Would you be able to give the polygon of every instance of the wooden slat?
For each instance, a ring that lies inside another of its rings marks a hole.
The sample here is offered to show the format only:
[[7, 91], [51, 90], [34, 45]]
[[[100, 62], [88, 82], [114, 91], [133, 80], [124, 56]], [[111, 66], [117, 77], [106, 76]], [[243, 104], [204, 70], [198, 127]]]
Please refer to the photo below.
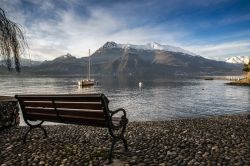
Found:
[[[58, 110], [60, 118], [61, 117], [66, 117], [71, 116], [84, 119], [103, 119], [104, 121], [104, 116], [103, 112], [99, 111], [95, 111], [79, 110], [69, 110], [65, 109], [63, 110]], [[26, 115], [28, 115], [30, 117], [34, 115], [49, 116], [57, 116], [57, 114], [55, 110], [47, 109], [28, 108], [27, 108], [26, 111]]]
[[29, 120], [40, 120], [49, 121], [58, 122], [59, 120], [59, 118], [54, 114], [44, 114], [32, 113], [28, 113], [27, 115], [26, 113], [26, 118]]
[[50, 101], [24, 101], [23, 104], [25, 107], [43, 107], [54, 108], [54, 106], [52, 102]]
[[72, 97], [68, 96], [62, 97], [64, 96], [56, 97], [52, 97], [48, 96], [48, 97], [43, 96], [39, 97], [34, 97], [30, 96], [32, 97], [18, 97], [18, 100], [23, 101], [54, 101], [52, 100], [57, 101], [63, 101], [67, 102], [65, 101], [72, 102], [100, 102], [101, 100], [101, 98], [99, 97]]
[[25, 108], [26, 114], [38, 113], [41, 114], [51, 114], [49, 115], [54, 114], [56, 115], [56, 111], [54, 109], [44, 108], [38, 108], [28, 107], [30, 108]]
[[100, 97], [105, 94], [97, 93], [90, 94], [92, 93], [89, 94], [24, 94], [14, 95], [17, 97]]
[[97, 111], [87, 110], [74, 110], [70, 109], [72, 110], [68, 109], [58, 109], [59, 114], [60, 116], [64, 116], [65, 114], [65, 116], [69, 115], [83, 117], [88, 117], [103, 118], [104, 120], [104, 114], [102, 110]]
[[26, 109], [25, 107], [26, 113], [27, 114], [37, 114], [35, 113], [44, 114], [55, 114], [56, 116], [57, 112], [58, 112], [60, 116], [65, 115], [69, 115], [85, 117], [95, 117], [104, 118], [104, 114], [102, 110], [96, 111], [98, 110], [92, 111], [94, 110], [84, 110], [68, 109], [57, 109], [57, 111], [53, 109], [47, 108], [39, 108], [31, 107], [27, 107]]
[[50, 101], [54, 100], [63, 101], [76, 101], [93, 102], [100, 102], [101, 100], [101, 96], [104, 94], [52, 94], [38, 95], [31, 94], [27, 95], [16, 95], [15, 97], [20, 100], [23, 101]]
[[106, 121], [104, 120], [106, 119], [100, 118], [89, 118], [83, 117], [85, 118], [78, 116], [74, 116], [70, 115], [72, 116], [68, 115], [69, 116], [63, 115], [65, 116], [61, 116], [61, 117], [63, 121], [64, 122], [68, 123], [81, 124], [93, 126], [106, 127], [107, 125]]
[[63, 108], [80, 109], [84, 109], [101, 110], [102, 108], [102, 104], [99, 102], [95, 102], [91, 103], [87, 102], [63, 102], [55, 101], [55, 105], [51, 102], [53, 101], [26, 101], [22, 104], [26, 107], [40, 107], [55, 108], [53, 107], [59, 108]]
[[56, 108], [60, 109], [58, 108], [65, 108], [80, 109], [85, 109], [98, 110], [102, 110], [102, 104], [99, 102], [91, 103], [75, 102], [59, 102], [57, 101], [55, 102]]

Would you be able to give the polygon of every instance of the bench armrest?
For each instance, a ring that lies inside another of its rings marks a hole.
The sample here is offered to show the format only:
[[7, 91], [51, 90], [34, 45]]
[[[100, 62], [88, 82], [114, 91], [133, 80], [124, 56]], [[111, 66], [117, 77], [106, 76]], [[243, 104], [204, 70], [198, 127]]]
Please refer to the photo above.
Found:
[[122, 111], [124, 115], [122, 115], [126, 117], [126, 112], [123, 108], [119, 108], [114, 111], [112, 111], [110, 110], [111, 117], [112, 116], [117, 113], [121, 111]]
[[[126, 126], [126, 125], [128, 122], [128, 120], [126, 116], [126, 112], [123, 108], [119, 108], [114, 111], [111, 111], [110, 109], [111, 122], [114, 129], [120, 129], [122, 127]], [[123, 114], [121, 117], [121, 119], [119, 123], [119, 125], [114, 125], [112, 122], [112, 117], [116, 114], [120, 112], [124, 113]]]

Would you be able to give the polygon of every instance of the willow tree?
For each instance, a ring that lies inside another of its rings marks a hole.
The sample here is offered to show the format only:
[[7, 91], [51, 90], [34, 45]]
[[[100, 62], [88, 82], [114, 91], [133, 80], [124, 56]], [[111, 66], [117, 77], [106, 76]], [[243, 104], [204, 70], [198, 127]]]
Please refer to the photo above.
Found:
[[249, 81], [250, 79], [250, 60], [248, 64], [244, 64], [244, 66], [243, 71], [246, 72], [246, 77]]
[[14, 22], [10, 20], [5, 16], [5, 12], [0, 8], [0, 55], [4, 61], [8, 69], [11, 70], [13, 65], [17, 72], [20, 72], [20, 57], [24, 50], [25, 46], [27, 46], [25, 41], [23, 33], [19, 25]]
[[244, 64], [244, 66], [243, 71], [248, 72], [250, 72], [250, 60], [248, 64]]

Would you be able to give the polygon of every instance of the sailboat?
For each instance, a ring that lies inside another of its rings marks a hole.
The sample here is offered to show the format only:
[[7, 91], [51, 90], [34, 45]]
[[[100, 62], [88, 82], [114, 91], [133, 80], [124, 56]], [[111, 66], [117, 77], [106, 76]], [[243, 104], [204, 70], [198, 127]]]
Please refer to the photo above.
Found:
[[84, 86], [93, 86], [95, 83], [94, 79], [91, 79], [90, 76], [90, 48], [89, 50], [88, 64], [87, 68], [88, 66], [88, 74], [86, 79], [81, 79], [83, 80], [78, 81], [78, 85], [83, 87]]

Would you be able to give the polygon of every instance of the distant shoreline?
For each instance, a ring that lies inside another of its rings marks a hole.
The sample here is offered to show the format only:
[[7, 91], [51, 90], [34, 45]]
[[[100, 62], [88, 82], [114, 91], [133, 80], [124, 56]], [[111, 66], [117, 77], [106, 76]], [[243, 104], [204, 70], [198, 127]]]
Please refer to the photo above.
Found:
[[[229, 79], [230, 77], [234, 80], [236, 80], [236, 78], [240, 78], [243, 76], [240, 74], [238, 75], [169, 75], [162, 78], [162, 76], [157, 77], [157, 76], [152, 77], [155, 79], [166, 79], [171, 78], [190, 79], [200, 79], [209, 78], [213, 78], [216, 80], [231, 80]], [[86, 77], [86, 75], [76, 74], [38, 74], [20, 73], [14, 72], [10, 72], [7, 74], [0, 73], [0, 77], [6, 77], [10, 76], [17, 77], [53, 77], [57, 78], [58, 77], [66, 77], [70, 78], [75, 77]], [[135, 78], [136, 76], [123, 75], [119, 75], [115, 76], [107, 74], [108, 75], [93, 75], [94, 78], [115, 78], [124, 77], [131, 78]], [[139, 77], [137, 78], [144, 79], [143, 77]], [[151, 79], [146, 77], [145, 80], [149, 79]]]
[[235, 82], [230, 82], [225, 84], [229, 85], [242, 86], [250, 86], [250, 81], [249, 83], [245, 83]]
[[246, 77], [246, 78], [232, 82], [226, 83], [228, 85], [242, 86], [250, 86], [250, 77]]

